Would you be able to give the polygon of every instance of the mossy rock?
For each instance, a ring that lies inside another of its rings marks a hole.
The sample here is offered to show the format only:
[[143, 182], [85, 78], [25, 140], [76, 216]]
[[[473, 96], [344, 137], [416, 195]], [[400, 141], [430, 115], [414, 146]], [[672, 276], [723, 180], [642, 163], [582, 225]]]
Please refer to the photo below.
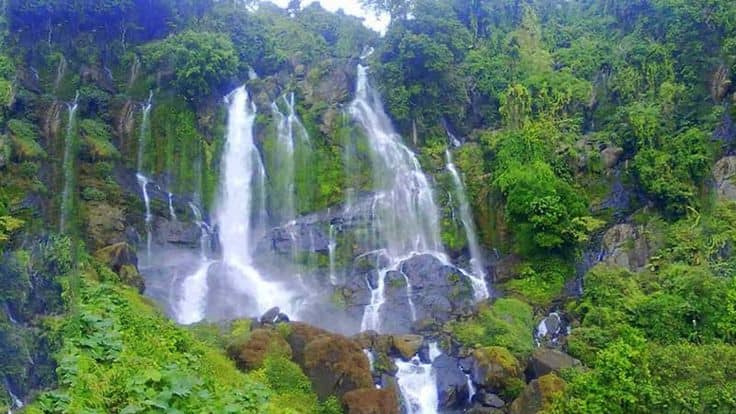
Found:
[[530, 382], [524, 389], [520, 396], [511, 404], [510, 414], [535, 414], [541, 412], [545, 412], [552, 406], [553, 402], [558, 396], [564, 392], [566, 383], [554, 374], [548, 374]]
[[14, 119], [8, 122], [8, 128], [10, 132], [10, 139], [12, 147], [13, 158], [20, 161], [44, 159], [47, 155], [43, 148], [38, 144], [37, 140], [39, 135], [37, 130], [30, 122]]
[[128, 243], [117, 243], [95, 251], [94, 257], [109, 266], [113, 271], [118, 272], [122, 266], [128, 265], [137, 266], [137, 256], [136, 249]]
[[477, 314], [470, 318], [465, 320], [450, 322], [446, 327], [459, 342], [469, 347], [496, 346], [501, 346], [510, 350], [521, 358], [525, 358], [530, 355], [534, 348], [532, 333], [534, 327], [533, 308], [526, 303], [515, 298], [500, 298], [490, 305], [482, 304]]
[[341, 397], [350, 391], [362, 388], [372, 388], [373, 382], [369, 362], [358, 343], [340, 335], [321, 335], [309, 342], [304, 349], [304, 365], [305, 371], [312, 381], [315, 391], [322, 401], [332, 395]]
[[305, 357], [304, 352], [308, 343], [317, 338], [324, 335], [331, 335], [328, 331], [300, 322], [293, 322], [289, 324], [291, 329], [290, 328], [289, 335], [285, 338], [292, 348], [293, 354], [293, 360], [303, 368], [305, 367]]
[[395, 390], [389, 389], [362, 388], [348, 392], [344, 395], [342, 400], [347, 414], [399, 414], [399, 402]]
[[415, 355], [416, 355], [423, 342], [423, 337], [418, 335], [397, 335], [392, 337], [392, 343], [393, 347], [403, 359], [407, 360], [411, 359]]
[[502, 390], [511, 386], [515, 386], [522, 377], [523, 373], [523, 367], [513, 354], [506, 348], [495, 346], [491, 346], [474, 350], [473, 355], [474, 360], [472, 369], [474, 381], [480, 385], [497, 389]]
[[10, 160], [11, 154], [11, 149], [8, 138], [4, 135], [0, 135], [0, 169], [4, 168]]
[[118, 273], [121, 282], [126, 285], [133, 287], [137, 289], [139, 293], [143, 293], [145, 289], [145, 281], [143, 277], [135, 266], [131, 265], [125, 265], [120, 268]]
[[86, 119], [81, 121], [79, 126], [81, 138], [81, 155], [87, 159], [92, 161], [109, 160], [115, 160], [120, 158], [120, 153], [116, 147], [111, 143], [111, 134], [110, 127], [103, 123], [92, 119]]
[[260, 328], [256, 329], [251, 332], [247, 341], [243, 344], [231, 344], [228, 348], [228, 353], [231, 358], [235, 360], [239, 368], [248, 371], [261, 368], [267, 356], [280, 356], [289, 359], [292, 357], [292, 350], [290, 346], [277, 330]]
[[124, 233], [125, 229], [124, 211], [120, 208], [109, 204], [105, 202], [96, 202], [86, 202], [87, 235], [90, 247], [96, 249], [113, 244], [125, 241]]

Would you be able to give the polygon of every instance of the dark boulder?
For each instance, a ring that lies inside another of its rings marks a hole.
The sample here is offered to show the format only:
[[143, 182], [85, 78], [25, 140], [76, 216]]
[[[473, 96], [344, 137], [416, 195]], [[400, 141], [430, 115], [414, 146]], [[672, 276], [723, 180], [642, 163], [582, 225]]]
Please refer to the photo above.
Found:
[[540, 347], [534, 351], [530, 359], [530, 369], [533, 376], [538, 377], [551, 373], [558, 373], [562, 370], [582, 365], [580, 361], [559, 350], [544, 347]]
[[460, 409], [468, 403], [470, 396], [470, 390], [468, 386], [468, 379], [459, 367], [457, 359], [443, 354], [436, 358], [432, 363], [432, 368], [436, 374], [439, 406], [441, 410]]
[[564, 391], [565, 386], [565, 382], [554, 374], [548, 374], [532, 381], [526, 386], [521, 394], [511, 405], [510, 414], [536, 414], [550, 407], [555, 397]]

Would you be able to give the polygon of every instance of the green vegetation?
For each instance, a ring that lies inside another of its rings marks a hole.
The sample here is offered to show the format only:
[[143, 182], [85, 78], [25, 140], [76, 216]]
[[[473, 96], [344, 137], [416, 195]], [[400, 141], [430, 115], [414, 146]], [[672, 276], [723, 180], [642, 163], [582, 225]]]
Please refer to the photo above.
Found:
[[491, 306], [482, 306], [477, 315], [465, 321], [451, 322], [448, 326], [459, 341], [467, 346], [475, 347], [482, 346], [498, 346], [507, 348], [517, 355], [522, 356], [528, 355], [533, 350], [533, 342], [531, 334], [534, 327], [532, 309], [528, 304], [513, 298], [503, 298], [495, 301]]
[[[79, 239], [95, 250], [142, 233], [141, 207], [130, 179], [141, 149], [143, 171], [179, 200], [200, 200], [210, 215], [217, 192], [226, 121], [221, 97], [245, 83], [258, 110], [255, 142], [267, 163], [268, 186], [285, 190], [287, 172], [278, 164], [270, 103], [294, 92], [297, 112], [309, 136], [309, 144], [297, 144], [293, 177], [296, 214], [309, 214], [341, 205], [352, 188], [357, 194], [371, 190], [373, 177], [366, 138], [345, 111], [354, 87], [354, 65], [366, 45], [377, 49], [366, 61], [390, 116], [433, 180], [445, 247], [452, 257], [467, 255], [467, 242], [444, 162], [449, 130], [463, 142], [451, 152], [463, 179], [484, 253], [499, 253], [494, 290], [503, 296], [444, 326], [465, 352], [479, 351], [506, 371], [504, 378], [493, 378], [506, 402], [524, 394], [523, 363], [533, 351], [534, 317], [562, 307], [573, 325], [563, 349], [582, 361], [585, 369], [562, 372], [566, 387], [555, 377], [541, 377], [537, 385], [555, 389], [543, 401], [546, 413], [736, 412], [736, 252], [736, 203], [712, 191], [713, 163], [735, 151], [736, 9], [729, 0], [518, 1], [514, 0], [365, 0], [361, 3], [393, 16], [384, 38], [366, 29], [358, 18], [326, 12], [317, 4], [283, 10], [264, 2], [196, 0], [0, 1], [0, 306], [0, 367], [31, 405], [27, 412], [340, 412], [338, 400], [319, 401], [305, 375], [285, 352], [264, 353], [250, 372], [239, 372], [224, 354], [243, 347], [256, 336], [249, 321], [237, 321], [226, 327], [203, 324], [186, 330], [173, 324], [125, 284], [138, 274], [133, 264], [125, 264], [117, 275], [88, 256]], [[567, 284], [593, 249], [613, 263], [620, 253], [640, 254], [645, 262], [625, 269], [604, 263], [586, 271], [581, 298], [568, 299]], [[352, 257], [370, 235], [340, 230], [335, 259], [336, 268], [361, 267]], [[616, 252], [597, 246], [605, 230], [619, 223], [634, 224], [641, 240], [621, 240]], [[67, 105], [79, 94], [77, 123], [71, 126], [77, 156], [62, 165]], [[327, 255], [322, 251], [298, 256], [296, 266], [302, 274], [329, 267]], [[330, 294], [336, 307], [350, 309], [355, 294], [346, 287]], [[58, 203], [65, 172], [75, 180], [70, 205]], [[61, 208], [74, 213], [63, 238], [53, 233]], [[142, 124], [142, 106], [151, 91], [153, 106], [146, 129]], [[269, 201], [272, 213], [285, 203], [275, 196]], [[379, 366], [390, 372], [388, 356], [379, 356]], [[153, 210], [167, 210], [158, 198]]]

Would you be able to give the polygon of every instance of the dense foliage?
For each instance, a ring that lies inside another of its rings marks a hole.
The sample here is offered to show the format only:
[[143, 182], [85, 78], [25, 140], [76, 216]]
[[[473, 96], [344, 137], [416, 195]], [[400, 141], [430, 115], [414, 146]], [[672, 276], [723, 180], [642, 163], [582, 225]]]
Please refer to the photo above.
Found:
[[[223, 95], [246, 82], [257, 110], [257, 145], [268, 165], [269, 186], [286, 188], [293, 172], [296, 213], [307, 214], [340, 206], [350, 193], [370, 190], [373, 181], [365, 136], [350, 123], [345, 108], [352, 95], [355, 65], [367, 45], [376, 49], [366, 61], [392, 118], [433, 179], [442, 213], [442, 240], [452, 258], [467, 256], [465, 230], [457, 218], [444, 156], [448, 148], [461, 172], [485, 257], [494, 260], [494, 290], [505, 297], [480, 305], [474, 314], [448, 323], [442, 332], [464, 352], [485, 351], [515, 366], [532, 354], [535, 319], [553, 309], [563, 310], [573, 328], [563, 347], [586, 367], [560, 373], [568, 385], [544, 403], [548, 412], [563, 413], [733, 412], [736, 408], [736, 213], [732, 197], [713, 194], [713, 164], [736, 151], [734, 75], [736, 68], [736, 9], [730, 0], [363, 0], [363, 4], [393, 17], [384, 38], [363, 27], [359, 19], [292, 2], [287, 11], [265, 2], [234, 0], [9, 0], [0, 2], [0, 162], [0, 303], [0, 365], [3, 375], [24, 398], [40, 393], [28, 412], [325, 412], [339, 410], [335, 399], [319, 402], [301, 368], [281, 355], [269, 355], [258, 369], [242, 374], [224, 357], [221, 331], [208, 341], [167, 321], [118, 275], [88, 255], [134, 227], [142, 234], [143, 210], [126, 181], [138, 167], [166, 190], [209, 209], [217, 193], [224, 128]], [[298, 145], [294, 172], [279, 165], [273, 101], [280, 112], [292, 92], [309, 143]], [[64, 170], [74, 170], [73, 223], [57, 236]], [[607, 242], [604, 233], [622, 223], [633, 229], [622, 243]], [[63, 161], [65, 132], [80, 143], [78, 159]], [[348, 247], [356, 241], [339, 239], [336, 266], [345, 266]], [[642, 255], [645, 263], [617, 262], [615, 255]], [[516, 397], [522, 390], [518, 374], [504, 396]], [[274, 212], [285, 202], [275, 197], [267, 202]], [[77, 122], [66, 119], [77, 103]], [[153, 104], [144, 124], [143, 108]], [[153, 209], [167, 209], [155, 199]]]

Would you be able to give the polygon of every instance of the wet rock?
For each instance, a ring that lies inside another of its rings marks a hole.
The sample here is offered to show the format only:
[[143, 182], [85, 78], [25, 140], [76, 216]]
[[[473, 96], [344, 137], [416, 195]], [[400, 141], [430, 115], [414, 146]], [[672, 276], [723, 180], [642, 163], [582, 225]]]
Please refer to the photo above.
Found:
[[552, 312], [540, 321], [535, 330], [535, 339], [538, 345], [543, 345], [552, 348], [558, 348], [564, 344], [569, 328], [568, 321], [562, 317], [559, 312]]
[[[415, 308], [417, 320], [433, 319], [441, 323], [445, 322], [455, 316], [463, 314], [473, 309], [473, 293], [472, 286], [467, 278], [456, 268], [441, 261], [435, 256], [427, 254], [413, 256], [401, 264], [400, 270], [411, 285], [411, 298]], [[402, 290], [397, 290], [396, 295], [401, 296]], [[403, 289], [403, 296], [406, 296], [406, 289]]]
[[644, 235], [642, 227], [627, 223], [615, 225], [604, 234], [602, 242], [603, 249], [607, 254], [604, 261], [608, 264], [623, 267], [632, 271], [637, 271], [643, 268], [648, 261], [652, 248]]
[[519, 362], [510, 351], [502, 347], [494, 346], [476, 349], [473, 353], [472, 379], [474, 383], [487, 387], [491, 387], [497, 389], [501, 389], [519, 380], [521, 378], [523, 370]]
[[277, 330], [269, 329], [256, 329], [251, 332], [247, 341], [243, 344], [237, 343], [228, 347], [228, 353], [241, 369], [248, 370], [257, 369], [261, 367], [266, 356], [273, 355], [281, 355], [291, 359], [292, 355], [292, 350], [290, 346]]
[[273, 307], [267, 311], [261, 316], [260, 321], [263, 324], [273, 324], [277, 323], [278, 318], [281, 312], [279, 307]]
[[522, 260], [520, 256], [513, 254], [505, 256], [497, 262], [493, 269], [493, 281], [496, 283], [500, 283], [505, 282], [514, 278], [518, 275], [518, 267], [522, 264]]
[[136, 249], [127, 243], [122, 242], [101, 249], [95, 252], [94, 256], [109, 267], [120, 276], [121, 282], [129, 286], [136, 288], [139, 292], [143, 292], [145, 286], [144, 281], [137, 268], [138, 261], [137, 256]]
[[113, 271], [118, 272], [122, 266], [127, 265], [137, 266], [138, 262], [136, 249], [127, 243], [122, 242], [98, 250], [94, 255], [97, 259], [109, 266]]
[[392, 389], [362, 388], [345, 393], [342, 400], [347, 414], [399, 414], [399, 404], [396, 392]]
[[486, 407], [498, 408], [498, 409], [502, 408], [506, 405], [504, 401], [497, 395], [493, 393], [487, 393], [485, 392], [479, 395], [478, 399], [481, 404]]
[[603, 165], [606, 169], [610, 169], [614, 167], [620, 160], [624, 153], [623, 148], [617, 147], [607, 147], [601, 151], [601, 160]]
[[7, 137], [3, 135], [0, 135], [0, 169], [3, 169], [8, 163], [10, 159], [11, 152], [9, 143]]
[[155, 242], [159, 244], [170, 244], [181, 245], [189, 247], [198, 247], [200, 242], [201, 232], [201, 228], [194, 223], [175, 220], [171, 220], [167, 218], [159, 217], [155, 217], [153, 225], [154, 229], [153, 233]]
[[415, 356], [422, 345], [423, 337], [418, 335], [397, 335], [392, 337], [392, 343], [393, 347], [404, 360], [408, 360]]
[[554, 374], [548, 374], [532, 381], [526, 386], [521, 394], [511, 405], [510, 414], [536, 414], [550, 407], [555, 396], [562, 392], [565, 387], [565, 382]]
[[275, 228], [269, 233], [268, 237], [270, 240], [271, 250], [276, 253], [282, 255], [288, 255], [304, 253], [327, 253], [329, 250], [329, 240], [321, 229], [314, 223], [308, 223], [299, 222], [283, 227]]
[[348, 392], [362, 388], [372, 388], [373, 382], [369, 362], [358, 343], [339, 335], [320, 335], [308, 343], [304, 349], [304, 369], [312, 384], [315, 392], [322, 400], [334, 395], [340, 398]]
[[715, 181], [715, 187], [719, 198], [727, 200], [736, 200], [736, 156], [729, 156], [721, 159], [715, 164], [713, 172]]
[[489, 407], [474, 407], [465, 412], [467, 413], [465, 414], [506, 414], [503, 410], [495, 408]]
[[280, 308], [276, 307], [270, 309], [260, 317], [260, 323], [264, 325], [275, 325], [281, 323], [285, 323], [290, 321], [290, 318], [284, 313], [280, 311]]
[[580, 361], [559, 350], [541, 347], [534, 351], [530, 359], [530, 368], [534, 377], [539, 377], [551, 373], [559, 373], [561, 370], [582, 365]]
[[121, 282], [126, 285], [130, 286], [138, 290], [138, 292], [142, 294], [145, 289], [145, 280], [136, 267], [132, 265], [123, 265], [118, 273]]
[[87, 236], [91, 248], [96, 249], [113, 244], [126, 241], [125, 233], [125, 226], [124, 213], [121, 208], [102, 202], [87, 202]]
[[455, 358], [442, 354], [435, 359], [432, 363], [432, 368], [436, 374], [439, 406], [441, 410], [458, 409], [466, 405], [469, 398], [469, 390], [467, 378], [458, 365], [458, 361]]

